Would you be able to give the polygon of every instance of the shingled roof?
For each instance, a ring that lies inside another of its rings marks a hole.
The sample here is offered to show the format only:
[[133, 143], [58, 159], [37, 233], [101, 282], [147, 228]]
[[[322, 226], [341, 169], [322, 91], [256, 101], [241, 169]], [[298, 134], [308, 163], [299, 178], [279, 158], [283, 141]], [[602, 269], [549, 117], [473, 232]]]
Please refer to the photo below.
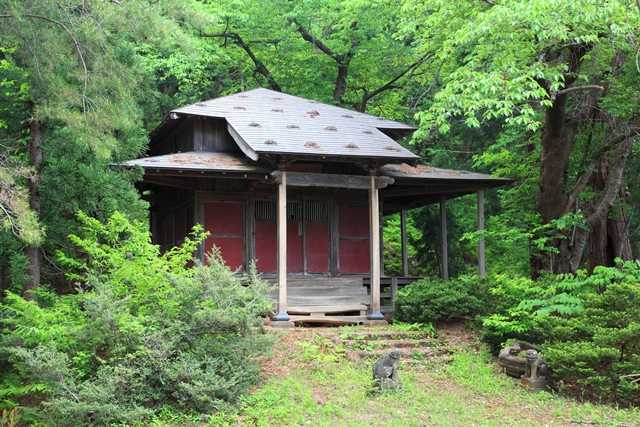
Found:
[[256, 161], [260, 154], [274, 154], [279, 155], [292, 154], [305, 156], [379, 158], [403, 160], [416, 160], [417, 156], [396, 142], [391, 136], [399, 137], [410, 134], [416, 128], [403, 123], [350, 110], [291, 95], [262, 88], [200, 102], [173, 110], [169, 116], [175, 118], [184, 115], [224, 118], [227, 122], [229, 131], [242, 150]]

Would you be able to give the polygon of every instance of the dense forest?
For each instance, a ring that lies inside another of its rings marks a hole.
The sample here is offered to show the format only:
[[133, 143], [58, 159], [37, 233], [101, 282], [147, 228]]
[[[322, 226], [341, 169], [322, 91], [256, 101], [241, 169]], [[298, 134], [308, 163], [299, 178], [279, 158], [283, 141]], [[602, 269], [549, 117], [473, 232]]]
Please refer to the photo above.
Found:
[[[121, 170], [112, 164], [145, 155], [149, 133], [173, 107], [260, 86], [418, 125], [419, 131], [403, 143], [421, 156], [424, 163], [442, 167], [474, 170], [514, 179], [513, 186], [487, 193], [487, 262], [490, 273], [532, 280], [554, 273], [590, 272], [640, 255], [640, 38], [640, 4], [632, 0], [462, 0], [310, 0], [298, 3], [285, 0], [0, 0], [0, 291], [29, 298], [39, 288], [71, 294], [79, 279], [69, 273], [69, 261], [89, 245], [78, 236], [121, 214], [123, 223], [147, 220], [147, 204], [135, 187], [141, 172]], [[409, 219], [411, 270], [415, 274], [437, 276], [439, 266], [438, 213], [434, 207], [411, 210]], [[461, 198], [449, 203], [451, 267], [454, 276], [473, 271], [475, 263], [475, 199]], [[399, 218], [391, 216], [385, 222], [386, 270], [399, 269]]]
[[[169, 109], [191, 102], [261, 86], [418, 124], [421, 131], [407, 143], [431, 165], [480, 170], [516, 179], [516, 186], [491, 195], [488, 234], [490, 268], [534, 275], [543, 271], [572, 272], [583, 266], [612, 265], [614, 258], [630, 259], [638, 249], [638, 176], [634, 140], [638, 127], [637, 28], [640, 12], [632, 1], [598, 2], [487, 2], [478, 0], [455, 4], [437, 1], [376, 2], [360, 1], [261, 2], [245, 1], [201, 2], [90, 2], [5, 1], [2, 10], [1, 178], [2, 236], [0, 267], [2, 288], [18, 289], [44, 283], [63, 285], [63, 276], [54, 253], [68, 248], [67, 235], [79, 227], [74, 215], [79, 209], [102, 220], [117, 209], [134, 218], [145, 218], [145, 206], [132, 185], [140, 176], [108, 168], [108, 164], [144, 154], [148, 134]], [[436, 212], [426, 209], [412, 212], [414, 269], [434, 272], [438, 267]], [[473, 202], [462, 200], [452, 206], [451, 240], [454, 272], [467, 270], [473, 241]], [[392, 255], [397, 220], [388, 219], [389, 250]]]

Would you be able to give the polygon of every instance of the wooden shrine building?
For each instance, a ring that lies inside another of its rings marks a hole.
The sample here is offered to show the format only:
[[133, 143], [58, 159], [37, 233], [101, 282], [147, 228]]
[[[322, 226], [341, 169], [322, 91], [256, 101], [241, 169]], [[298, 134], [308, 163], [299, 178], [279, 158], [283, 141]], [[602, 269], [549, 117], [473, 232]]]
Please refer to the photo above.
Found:
[[[124, 166], [144, 168], [143, 188], [150, 191], [152, 236], [163, 249], [178, 244], [195, 223], [201, 224], [211, 233], [201, 250], [201, 258], [216, 245], [230, 269], [245, 269], [253, 259], [260, 272], [277, 282], [275, 323], [303, 320], [365, 321], [382, 319], [380, 285], [390, 280], [381, 273], [381, 217], [401, 212], [404, 275], [408, 276], [406, 225], [406, 210], [440, 202], [443, 231], [443, 254], [446, 254], [446, 200], [471, 193], [478, 193], [479, 227], [483, 227], [483, 190], [506, 184], [509, 180], [471, 172], [439, 169], [418, 164], [419, 157], [396, 142], [416, 130], [410, 125], [261, 88], [197, 103], [173, 110], [151, 135], [149, 156], [125, 162]], [[484, 250], [481, 242], [479, 249], [480, 271], [484, 272]], [[447, 261], [443, 255], [442, 274], [447, 277]]]

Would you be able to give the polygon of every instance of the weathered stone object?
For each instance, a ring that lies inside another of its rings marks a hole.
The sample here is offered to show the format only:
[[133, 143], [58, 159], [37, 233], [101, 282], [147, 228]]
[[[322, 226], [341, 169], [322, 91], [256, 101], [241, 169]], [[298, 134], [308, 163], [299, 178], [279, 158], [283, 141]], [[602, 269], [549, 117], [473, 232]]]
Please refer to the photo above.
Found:
[[522, 378], [522, 383], [527, 386], [530, 390], [537, 391], [542, 390], [547, 386], [549, 370], [547, 365], [536, 349], [528, 349], [526, 358], [527, 362], [526, 371]]
[[373, 366], [373, 372], [374, 386], [381, 391], [385, 390], [396, 389], [400, 387], [399, 371], [398, 370], [401, 353], [398, 351], [392, 351], [385, 355], [375, 362]]
[[548, 376], [549, 372], [548, 367], [539, 353], [539, 349], [532, 345], [524, 342], [519, 342], [506, 347], [501, 350], [498, 357], [498, 363], [504, 370], [507, 375], [521, 379], [522, 383], [530, 389], [535, 391], [544, 389], [548, 383]]

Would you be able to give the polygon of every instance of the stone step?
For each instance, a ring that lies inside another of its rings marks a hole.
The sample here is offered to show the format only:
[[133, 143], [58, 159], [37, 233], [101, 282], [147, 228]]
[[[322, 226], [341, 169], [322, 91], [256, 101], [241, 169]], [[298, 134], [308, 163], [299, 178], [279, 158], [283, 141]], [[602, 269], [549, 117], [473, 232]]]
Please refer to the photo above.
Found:
[[342, 333], [338, 338], [342, 340], [364, 341], [369, 340], [390, 340], [413, 339], [428, 339], [433, 338], [428, 332], [416, 331], [374, 331], [366, 332]]
[[[417, 360], [419, 361], [438, 356], [441, 355], [431, 349], [419, 349], [406, 348], [397, 350], [401, 353], [400, 362], [401, 364]], [[347, 359], [354, 361], [373, 360], [378, 359], [386, 354], [391, 350], [385, 349], [379, 349], [377, 350], [355, 350], [347, 351], [346, 354]]]
[[348, 348], [358, 348], [366, 350], [380, 349], [381, 350], [385, 349], [389, 350], [398, 349], [432, 349], [437, 347], [433, 340], [423, 339], [418, 339], [414, 340], [370, 340], [372, 341], [364, 340], [345, 340], [341, 343]]

